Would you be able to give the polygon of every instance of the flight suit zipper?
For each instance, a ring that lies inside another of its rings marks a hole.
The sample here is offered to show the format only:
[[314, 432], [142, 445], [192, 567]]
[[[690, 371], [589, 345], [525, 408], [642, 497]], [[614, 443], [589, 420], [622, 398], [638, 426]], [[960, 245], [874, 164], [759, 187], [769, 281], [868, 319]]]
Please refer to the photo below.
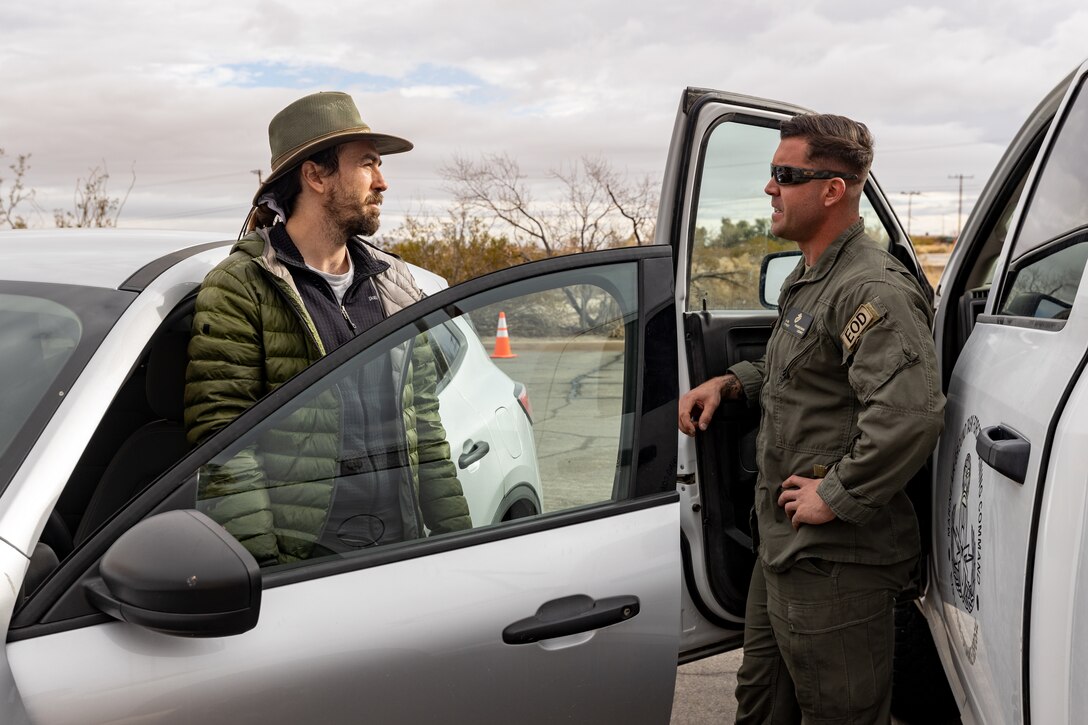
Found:
[[779, 377], [779, 382], [785, 382], [789, 380], [794, 369], [807, 357], [809, 352], [818, 344], [819, 340], [818, 334], [814, 334], [811, 340], [806, 343], [789, 361], [783, 369]]

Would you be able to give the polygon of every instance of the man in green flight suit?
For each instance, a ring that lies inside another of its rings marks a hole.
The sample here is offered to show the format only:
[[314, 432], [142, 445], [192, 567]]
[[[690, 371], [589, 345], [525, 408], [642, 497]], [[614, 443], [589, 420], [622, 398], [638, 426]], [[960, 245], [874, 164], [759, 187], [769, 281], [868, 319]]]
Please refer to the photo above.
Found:
[[679, 428], [689, 436], [706, 429], [722, 399], [745, 399], [762, 409], [757, 445], [759, 472], [754, 502], [760, 548], [748, 597], [743, 662], [737, 676], [738, 723], [888, 723], [889, 719], [895, 595], [908, 585], [920, 551], [919, 522], [903, 488], [926, 461], [942, 429], [944, 402], [930, 327], [933, 310], [914, 276], [866, 234], [858, 210], [873, 155], [873, 139], [865, 125], [840, 116], [805, 114], [784, 122], [765, 192], [772, 198], [771, 232], [797, 243], [804, 257], [781, 286], [778, 316], [762, 360], [740, 363], [682, 396], [679, 407]]

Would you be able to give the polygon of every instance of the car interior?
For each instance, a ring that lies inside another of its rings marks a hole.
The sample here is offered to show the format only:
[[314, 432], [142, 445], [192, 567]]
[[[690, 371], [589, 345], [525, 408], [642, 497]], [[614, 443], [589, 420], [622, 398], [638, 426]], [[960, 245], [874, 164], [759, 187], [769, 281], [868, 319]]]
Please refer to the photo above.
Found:
[[73, 471], [37, 545], [23, 588], [24, 597], [32, 593], [58, 564], [137, 494], [180, 459], [189, 451], [183, 420], [183, 401], [187, 349], [195, 300], [194, 295], [182, 301], [166, 318], [110, 406]]

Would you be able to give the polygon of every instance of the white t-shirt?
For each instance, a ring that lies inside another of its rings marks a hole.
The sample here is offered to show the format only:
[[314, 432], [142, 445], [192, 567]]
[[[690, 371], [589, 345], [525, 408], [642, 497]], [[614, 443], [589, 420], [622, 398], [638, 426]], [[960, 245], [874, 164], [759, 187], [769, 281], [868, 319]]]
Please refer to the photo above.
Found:
[[315, 268], [308, 264], [306, 266], [326, 280], [331, 287], [338, 304], [342, 305], [344, 296], [352, 283], [354, 274], [354, 266], [350, 255], [348, 255], [349, 267], [348, 271], [343, 274], [333, 274], [327, 273]]

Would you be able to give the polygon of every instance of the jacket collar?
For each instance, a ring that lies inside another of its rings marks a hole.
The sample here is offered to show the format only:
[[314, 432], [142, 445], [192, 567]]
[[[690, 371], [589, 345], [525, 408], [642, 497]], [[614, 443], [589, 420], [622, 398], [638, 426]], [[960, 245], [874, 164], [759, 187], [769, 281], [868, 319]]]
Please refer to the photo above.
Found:
[[[287, 232], [283, 222], [276, 224], [268, 230], [268, 239], [277, 259], [287, 266], [302, 270], [310, 271], [302, 255]], [[387, 270], [390, 266], [388, 262], [376, 259], [370, 254], [359, 238], [353, 236], [348, 242], [347, 247], [355, 269], [354, 283], [379, 274]]]
[[844, 230], [820, 256], [815, 265], [806, 270], [803, 257], [797, 267], [791, 274], [787, 281], [786, 288], [797, 282], [811, 283], [821, 280], [830, 272], [844, 249], [850, 242], [864, 234], [864, 221], [859, 217], [856, 221]]

